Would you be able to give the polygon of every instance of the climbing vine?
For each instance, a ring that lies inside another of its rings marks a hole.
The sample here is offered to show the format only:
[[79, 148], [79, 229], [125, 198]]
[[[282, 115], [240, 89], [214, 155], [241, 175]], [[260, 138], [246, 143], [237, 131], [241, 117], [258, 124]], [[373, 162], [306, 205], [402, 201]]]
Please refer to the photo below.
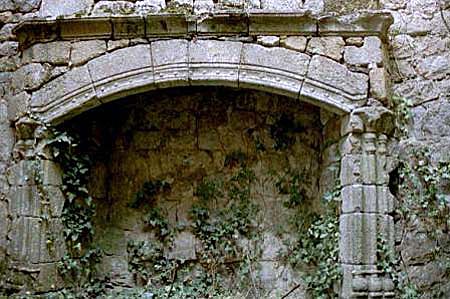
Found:
[[52, 130], [47, 145], [50, 150], [53, 160], [59, 165], [62, 171], [62, 184], [61, 188], [65, 198], [61, 219], [64, 226], [63, 234], [66, 242], [66, 254], [58, 264], [58, 271], [69, 287], [60, 292], [66, 298], [80, 298], [95, 297], [104, 293], [104, 283], [96, 278], [96, 266], [100, 261], [102, 254], [101, 250], [91, 245], [94, 234], [94, 230], [92, 219], [95, 213], [95, 205], [87, 187], [88, 183], [89, 170], [91, 165], [91, 161], [88, 155], [82, 153], [79, 144], [74, 137], [65, 132], [59, 132]]
[[284, 202], [284, 206], [294, 211], [290, 220], [291, 224], [298, 233], [294, 241], [288, 247], [288, 251], [285, 256], [287, 260], [293, 267], [301, 270], [304, 275], [304, 281], [307, 288], [314, 297], [320, 299], [335, 298], [339, 291], [339, 283], [342, 276], [339, 260], [339, 202], [340, 188], [337, 184], [334, 189], [323, 196], [320, 214], [316, 211], [311, 211], [312, 204], [305, 194], [305, 190], [300, 187], [304, 176], [297, 171], [289, 171], [287, 176], [283, 176], [276, 184], [280, 192], [288, 195], [288, 199]]
[[[402, 146], [402, 151], [397, 169], [391, 173], [391, 190], [397, 198], [399, 202], [396, 212], [396, 218], [403, 226], [402, 241], [410, 231], [420, 230], [425, 232], [428, 239], [437, 245], [429, 256], [429, 261], [437, 261], [444, 270], [444, 279], [450, 275], [450, 253], [447, 242], [450, 222], [449, 220], [450, 210], [449, 202], [443, 192], [450, 177], [450, 162], [434, 161], [432, 149], [427, 145], [422, 145], [409, 141], [409, 128], [411, 119], [410, 102], [400, 97], [394, 97], [393, 101], [397, 127], [397, 135], [400, 139]], [[385, 272], [390, 274], [394, 281], [399, 298], [406, 299], [420, 298], [420, 288], [409, 275], [408, 264], [404, 259], [402, 252], [394, 251], [387, 246], [385, 240], [379, 237], [378, 246], [379, 267]], [[432, 294], [436, 298], [441, 298], [440, 287]]]

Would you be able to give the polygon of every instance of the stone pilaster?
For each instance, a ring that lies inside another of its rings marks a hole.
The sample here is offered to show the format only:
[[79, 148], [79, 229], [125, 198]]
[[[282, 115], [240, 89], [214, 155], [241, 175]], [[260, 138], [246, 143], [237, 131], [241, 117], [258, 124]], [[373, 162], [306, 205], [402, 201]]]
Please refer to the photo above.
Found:
[[9, 207], [8, 214], [11, 221], [8, 236], [7, 252], [9, 259], [9, 267], [12, 272], [18, 273], [24, 277], [18, 281], [7, 281], [8, 284], [18, 288], [24, 287], [33, 289], [37, 291], [49, 291], [55, 282], [49, 282], [49, 274], [56, 280], [56, 263], [64, 254], [65, 248], [62, 223], [60, 219], [64, 198], [60, 188], [62, 183], [59, 168], [54, 162], [37, 152], [37, 132], [43, 128], [38, 122], [27, 118], [22, 118], [16, 122], [16, 134], [17, 140], [13, 150], [14, 160], [8, 172], [8, 181], [10, 186], [8, 196]]
[[374, 129], [388, 127], [379, 123], [386, 121], [385, 115], [390, 113], [386, 110], [371, 111], [370, 107], [354, 112], [343, 119], [341, 131], [342, 136], [340, 147], [342, 157], [340, 178], [342, 186], [341, 194], [342, 200], [342, 207], [340, 219], [340, 257], [344, 272], [342, 298], [394, 298], [394, 285], [390, 276], [382, 271], [378, 266], [379, 259], [377, 242], [381, 239], [386, 241], [387, 245], [393, 249], [394, 245], [394, 222], [392, 214], [394, 207], [394, 198], [388, 189], [389, 178], [387, 166], [388, 157], [387, 146], [388, 137], [383, 131]]

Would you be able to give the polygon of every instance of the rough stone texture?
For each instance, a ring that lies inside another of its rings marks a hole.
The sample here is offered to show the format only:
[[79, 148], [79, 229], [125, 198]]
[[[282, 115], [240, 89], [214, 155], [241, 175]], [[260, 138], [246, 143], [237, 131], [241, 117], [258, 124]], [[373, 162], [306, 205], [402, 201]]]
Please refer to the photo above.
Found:
[[[299, 92], [303, 78], [306, 73], [307, 68], [310, 57], [306, 55], [285, 49], [279, 48], [267, 48], [258, 45], [244, 44], [241, 62], [241, 70], [239, 74], [239, 82], [241, 86], [256, 84], [259, 85], [262, 83], [268, 87], [269, 91], [271, 86], [275, 89], [281, 84], [286, 90], [286, 95], [289, 91], [295, 94]], [[267, 74], [264, 73], [264, 68], [266, 69]], [[283, 74], [284, 71], [287, 75]], [[280, 73], [278, 70], [282, 70]]]
[[15, 142], [14, 135], [11, 128], [3, 123], [1, 124], [0, 125], [0, 161], [9, 161], [11, 158], [11, 151]]
[[303, 6], [301, 1], [297, 0], [276, 0], [278, 1], [270, 0], [261, 0], [261, 7], [262, 9], [279, 11], [296, 11], [302, 9]]
[[50, 75], [50, 70], [48, 66], [36, 63], [32, 63], [24, 66], [18, 69], [13, 76], [12, 84], [13, 92], [18, 93], [25, 90], [34, 90], [38, 88], [42, 85], [49, 79]]
[[10, 41], [12, 42], [5, 42], [0, 44], [0, 56], [12, 56], [16, 54], [18, 50], [18, 42]]
[[4, 259], [5, 257], [6, 250], [7, 246], [6, 238], [8, 230], [8, 223], [9, 225], [8, 216], [9, 213], [8, 208], [8, 203], [5, 201], [0, 201], [0, 258]]
[[350, 46], [345, 47], [344, 55], [344, 59], [346, 63], [353, 65], [367, 65], [372, 63], [377, 64], [381, 64], [383, 60], [383, 56], [380, 39], [376, 37], [366, 37], [364, 40], [364, 44], [362, 47]]
[[342, 58], [343, 49], [345, 45], [345, 43], [342, 37], [314, 37], [309, 40], [308, 46], [306, 50], [308, 53], [315, 54], [323, 55], [338, 61]]
[[94, 40], [90, 41], [84, 41], [73, 43], [71, 44], [70, 64], [76, 66], [84, 63], [106, 52], [106, 42], [99, 40]]
[[[54, 101], [63, 101], [69, 97], [73, 98], [74, 93], [77, 99], [83, 103], [92, 99], [95, 95], [95, 94], [87, 67], [83, 66], [78, 68], [73, 69], [69, 72], [59, 77], [47, 84], [42, 88], [32, 94], [31, 103], [31, 107], [37, 107], [43, 109], [46, 111], [52, 108]], [[71, 102], [76, 104], [76, 100], [72, 99]]]
[[325, 12], [332, 12], [340, 14], [346, 14], [351, 13], [357, 11], [371, 9], [376, 9], [380, 8], [378, 2], [380, 1], [372, 0], [347, 0], [339, 1], [329, 0], [325, 0], [324, 8]]
[[384, 68], [380, 68], [374, 67], [376, 68], [371, 69], [369, 73], [370, 86], [370, 90], [371, 96], [382, 101], [386, 100], [388, 95], [387, 76], [386, 70]]
[[119, 14], [128, 15], [133, 14], [135, 11], [135, 7], [134, 3], [126, 1], [100, 1], [95, 4], [95, 5], [92, 11], [92, 14], [101, 16], [102, 15], [121, 15]]
[[[393, 91], [401, 97], [411, 101], [413, 114], [411, 136], [422, 142], [432, 146], [434, 156], [448, 161], [450, 158], [446, 150], [449, 146], [448, 101], [450, 96], [448, 30], [443, 20], [450, 18], [448, 1], [385, 0], [377, 1], [331, 1], [287, 1], [264, 0], [244, 2], [244, 8], [255, 8], [287, 10], [310, 9], [315, 14], [323, 9], [327, 12], [344, 13], [358, 12], [362, 9], [383, 8], [391, 11], [395, 19], [389, 39], [392, 43], [391, 59], [394, 65], [393, 70], [383, 61], [384, 71], [379, 59], [382, 55], [375, 43], [368, 43], [368, 38], [352, 37], [346, 39], [345, 60], [352, 72], [370, 74], [370, 95], [380, 99], [382, 103], [371, 100], [370, 104], [390, 106], [389, 86], [383, 86], [382, 75], [394, 73]], [[0, 41], [8, 41], [0, 45], [0, 71], [15, 71], [21, 66], [26, 69], [25, 64], [45, 62], [58, 65], [69, 65], [70, 42], [54, 42], [36, 45], [17, 55], [17, 44], [12, 30], [20, 19], [34, 15], [23, 16], [19, 13], [38, 8], [39, 1], [15, 1], [5, 0], [0, 2], [0, 10], [12, 10], [0, 13]], [[425, 258], [433, 244], [428, 244], [421, 232], [412, 231], [407, 234], [401, 250], [408, 258], [413, 279], [418, 281], [426, 293], [440, 285], [439, 281], [442, 277], [442, 269]], [[12, 121], [26, 111], [29, 96], [24, 91], [12, 97], [10, 83], [0, 78], [0, 105], [1, 118], [0, 143], [2, 159], [11, 160], [11, 149], [14, 142], [13, 133], [8, 122], [4, 121], [4, 99], [8, 101], [8, 118]], [[188, 68], [189, 64], [188, 45], [186, 41], [166, 41], [152, 46], [152, 61], [158, 61], [157, 69], [160, 73], [167, 68], [176, 68], [179, 72], [176, 77], [186, 85], [189, 80]], [[349, 135], [339, 146], [340, 153], [355, 157], [362, 149], [361, 140], [355, 136], [367, 129], [362, 116], [353, 115], [344, 121], [342, 133]], [[333, 167], [338, 156], [335, 133], [329, 133], [329, 139], [333, 144], [327, 144], [324, 159], [328, 165], [320, 176], [320, 189], [333, 184], [340, 170]], [[101, 12], [105, 14], [148, 12], [163, 6], [162, 1], [133, 1], [121, 5], [102, 0], [104, 7], [111, 7], [115, 10]], [[69, 3], [43, 0], [40, 15], [47, 9], [53, 16], [75, 12], [87, 3], [87, 10], [91, 10], [92, 1], [73, 1]], [[59, 81], [54, 86], [62, 86], [62, 94], [66, 93], [68, 86], [73, 84], [75, 90], [81, 78], [88, 78], [89, 73], [74, 69], [75, 77], [61, 75], [68, 70], [65, 66], [52, 69], [51, 79]], [[239, 1], [196, 1], [198, 5], [205, 4], [203, 12], [224, 8], [242, 9]], [[281, 37], [279, 45], [296, 51], [305, 52], [306, 37]], [[340, 89], [345, 84], [339, 80], [340, 75], [345, 73], [344, 69], [330, 66], [330, 72], [325, 69], [316, 72], [322, 77], [330, 76], [333, 87], [336, 81]], [[218, 148], [217, 134], [210, 133], [199, 139], [203, 148]], [[58, 87], [53, 91], [48, 91], [40, 97], [44, 102], [64, 98]], [[347, 211], [354, 212], [360, 209], [372, 208], [373, 201], [352, 202]], [[15, 166], [11, 169], [16, 172], [13, 181], [26, 185], [26, 172], [17, 170]], [[108, 41], [108, 52], [128, 45], [128, 41]], [[274, 277], [273, 264], [264, 264], [265, 276], [269, 282]], [[116, 260], [112, 268], [125, 272], [127, 267], [122, 260]], [[332, 125], [333, 120], [326, 120], [327, 130], [339, 132], [340, 125]], [[6, 166], [0, 164], [0, 190], [7, 190], [2, 185]], [[258, 101], [256, 105], [264, 111], [273, 109], [271, 105]], [[167, 50], [179, 42], [183, 47], [177, 47], [179, 54]], [[177, 84], [158, 76], [160, 82], [172, 82], [168, 85], [160, 84], [161, 88]], [[39, 275], [39, 282], [48, 273], [55, 273], [51, 269]], [[442, 285], [443, 296], [448, 297], [450, 290]], [[151, 164], [152, 171], [163, 171], [162, 167]], [[339, 97], [335, 94], [323, 94], [324, 99]], [[176, 1], [182, 3], [193, 5], [193, 1]], [[23, 83], [16, 80], [15, 85], [20, 87]], [[174, 144], [184, 144], [180, 138]], [[357, 87], [358, 92], [368, 89]], [[371, 183], [375, 178], [366, 177]], [[259, 82], [255, 79], [254, 87]], [[350, 161], [353, 166], [357, 161]], [[0, 232], [2, 227], [0, 216]], [[189, 142], [196, 143], [189, 138]]]
[[81, 0], [73, 1], [49, 0], [42, 0], [41, 9], [40, 7], [39, 15], [43, 17], [55, 17], [59, 16], [70, 15], [78, 13], [85, 13], [90, 10], [91, 6], [94, 4], [94, 0]]
[[264, 46], [278, 46], [280, 42], [280, 38], [277, 36], [260, 36], [257, 38], [257, 42], [260, 44]]
[[70, 48], [70, 42], [52, 42], [48, 43], [42, 44], [37, 44], [29, 48], [24, 50], [22, 59], [23, 63], [36, 62], [47, 62], [53, 64], [66, 64], [69, 62]]
[[[349, 94], [355, 102], [366, 98], [368, 87], [368, 76], [364, 74], [351, 72], [344, 66], [334, 61], [319, 55], [315, 55], [312, 59], [309, 65], [307, 77], [314, 81], [322, 83], [345, 92]], [[307, 90], [301, 92], [306, 92]]]
[[[120, 49], [90, 61], [88, 64], [89, 73], [94, 83], [96, 90], [96, 95], [105, 102], [120, 96], [119, 92], [123, 93], [131, 89], [152, 84], [154, 82], [152, 61], [150, 45], [138, 45], [124, 49]], [[127, 72], [131, 76], [126, 76]]]
[[[189, 62], [190, 70], [189, 79], [194, 84], [211, 84], [213, 80], [210, 80], [213, 76], [217, 78], [213, 81], [221, 81], [223, 85], [228, 85], [237, 87], [238, 79], [238, 71], [243, 44], [239, 42], [234, 42], [199, 41], [189, 44]], [[224, 65], [222, 70], [219, 71], [216, 65]]]
[[281, 46], [285, 47], [285, 48], [302, 52], [304, 52], [306, 48], [307, 41], [306, 37], [300, 36], [288, 36], [290, 37], [282, 38], [280, 41]]
[[[108, 254], [102, 263], [102, 268], [111, 272], [114, 283], [135, 284], [127, 268], [126, 248], [128, 240], [145, 240], [152, 237], [152, 233], [145, 229], [143, 221], [148, 210], [144, 206], [138, 209], [131, 208], [129, 204], [145, 182], [153, 180], [166, 180], [171, 184], [169, 193], [157, 197], [156, 203], [173, 226], [176, 222], [185, 224], [186, 228], [175, 238], [174, 247], [165, 251], [165, 256], [198, 260], [201, 245], [190, 231], [189, 226], [192, 220], [188, 213], [192, 205], [198, 200], [194, 191], [199, 183], [206, 178], [226, 179], [237, 170], [238, 166], [229, 166], [225, 162], [230, 153], [243, 152], [248, 158], [248, 167], [255, 171], [257, 178], [252, 189], [252, 201], [271, 208], [263, 208], [264, 213], [254, 221], [261, 221], [261, 227], [268, 236], [261, 239], [261, 249], [264, 253], [261, 262], [261, 274], [258, 278], [269, 293], [278, 289], [287, 292], [301, 281], [301, 275], [279, 263], [279, 249], [283, 248], [283, 239], [276, 233], [279, 229], [291, 231], [287, 221], [290, 210], [282, 205], [286, 195], [280, 194], [275, 185], [276, 180], [269, 176], [272, 171], [277, 177], [290, 169], [304, 173], [308, 178], [304, 186], [307, 197], [313, 199], [312, 208], [316, 209], [322, 135], [318, 109], [308, 104], [300, 103], [286, 97], [260, 92], [231, 89], [203, 88], [174, 89], [165, 93], [153, 92], [129, 98], [125, 105], [116, 102], [73, 120], [69, 126], [89, 139], [93, 132], [102, 132], [90, 141], [100, 146], [92, 152], [96, 161], [91, 182], [95, 187], [97, 209], [96, 218], [97, 243]], [[294, 133], [296, 142], [285, 150], [275, 150], [269, 127], [282, 113], [302, 124], [302, 132]], [[265, 150], [259, 153], [255, 146], [255, 137], [263, 143]], [[198, 42], [196, 51], [200, 54], [205, 43]], [[95, 124], [99, 116], [105, 121]], [[304, 288], [298, 292], [303, 295]]]

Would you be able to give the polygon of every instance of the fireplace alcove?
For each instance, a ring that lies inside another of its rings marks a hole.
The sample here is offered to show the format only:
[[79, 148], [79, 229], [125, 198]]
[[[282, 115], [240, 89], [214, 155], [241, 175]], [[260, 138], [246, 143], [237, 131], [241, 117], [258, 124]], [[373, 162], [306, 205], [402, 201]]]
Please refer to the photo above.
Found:
[[[187, 87], [148, 92], [121, 99], [91, 110], [65, 122], [60, 128], [79, 136], [84, 153], [88, 153], [93, 163], [89, 177], [89, 188], [96, 205], [94, 244], [104, 251], [99, 273], [106, 275], [115, 289], [147, 285], [158, 272], [153, 269], [155, 265], [143, 250], [152, 251], [156, 245], [160, 251], [160, 258], [167, 262], [182, 261], [178, 281], [193, 280], [204, 274], [220, 275], [222, 287], [236, 291], [246, 298], [270, 298], [285, 294], [297, 286], [295, 296], [304, 298], [305, 292], [301, 270], [292, 268], [288, 260], [290, 247], [298, 236], [301, 215], [321, 214], [321, 196], [333, 188], [339, 176], [339, 159], [333, 161], [333, 153], [340, 138], [339, 118], [312, 105], [282, 96], [259, 91], [218, 87]], [[207, 258], [218, 257], [207, 252], [205, 240], [200, 238], [193, 210], [203, 203], [209, 212], [212, 236], [220, 235], [231, 248], [222, 256], [223, 260], [212, 268]], [[236, 226], [235, 232], [216, 232], [231, 224]], [[249, 175], [245, 185], [235, 179], [245, 173]], [[252, 205], [240, 205], [243, 197]], [[142, 276], [138, 269], [150, 272]], [[240, 187], [243, 194], [234, 195]], [[241, 222], [235, 217], [243, 217]]]

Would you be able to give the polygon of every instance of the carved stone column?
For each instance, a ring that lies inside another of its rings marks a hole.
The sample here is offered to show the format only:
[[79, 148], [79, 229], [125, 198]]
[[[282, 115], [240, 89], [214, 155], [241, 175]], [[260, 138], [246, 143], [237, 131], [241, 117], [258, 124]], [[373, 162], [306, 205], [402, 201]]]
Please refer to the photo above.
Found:
[[[38, 151], [39, 132], [43, 129], [40, 123], [28, 118], [22, 118], [16, 122], [16, 133], [17, 141], [14, 148], [14, 161], [9, 170], [8, 179], [10, 185], [9, 200], [9, 216], [11, 220], [11, 225], [8, 235], [8, 253], [10, 270], [16, 274], [9, 277], [7, 284], [14, 288], [32, 289], [39, 291], [48, 291], [57, 286], [57, 275], [56, 262], [60, 260], [64, 252], [63, 226], [60, 218], [64, 202], [64, 198], [60, 188], [62, 183], [61, 176], [58, 166]], [[18, 281], [16, 277], [21, 277]]]
[[342, 187], [341, 195], [342, 199], [342, 207], [340, 219], [340, 257], [344, 272], [342, 298], [394, 298], [394, 285], [390, 276], [379, 267], [379, 256], [378, 250], [380, 240], [384, 240], [389, 248], [394, 248], [394, 221], [391, 214], [394, 208], [394, 199], [388, 188], [389, 179], [387, 163], [388, 159], [387, 144], [390, 125], [392, 115], [387, 109], [379, 107], [364, 107], [343, 118], [341, 133], [342, 137], [340, 148], [342, 157], [340, 178]]

